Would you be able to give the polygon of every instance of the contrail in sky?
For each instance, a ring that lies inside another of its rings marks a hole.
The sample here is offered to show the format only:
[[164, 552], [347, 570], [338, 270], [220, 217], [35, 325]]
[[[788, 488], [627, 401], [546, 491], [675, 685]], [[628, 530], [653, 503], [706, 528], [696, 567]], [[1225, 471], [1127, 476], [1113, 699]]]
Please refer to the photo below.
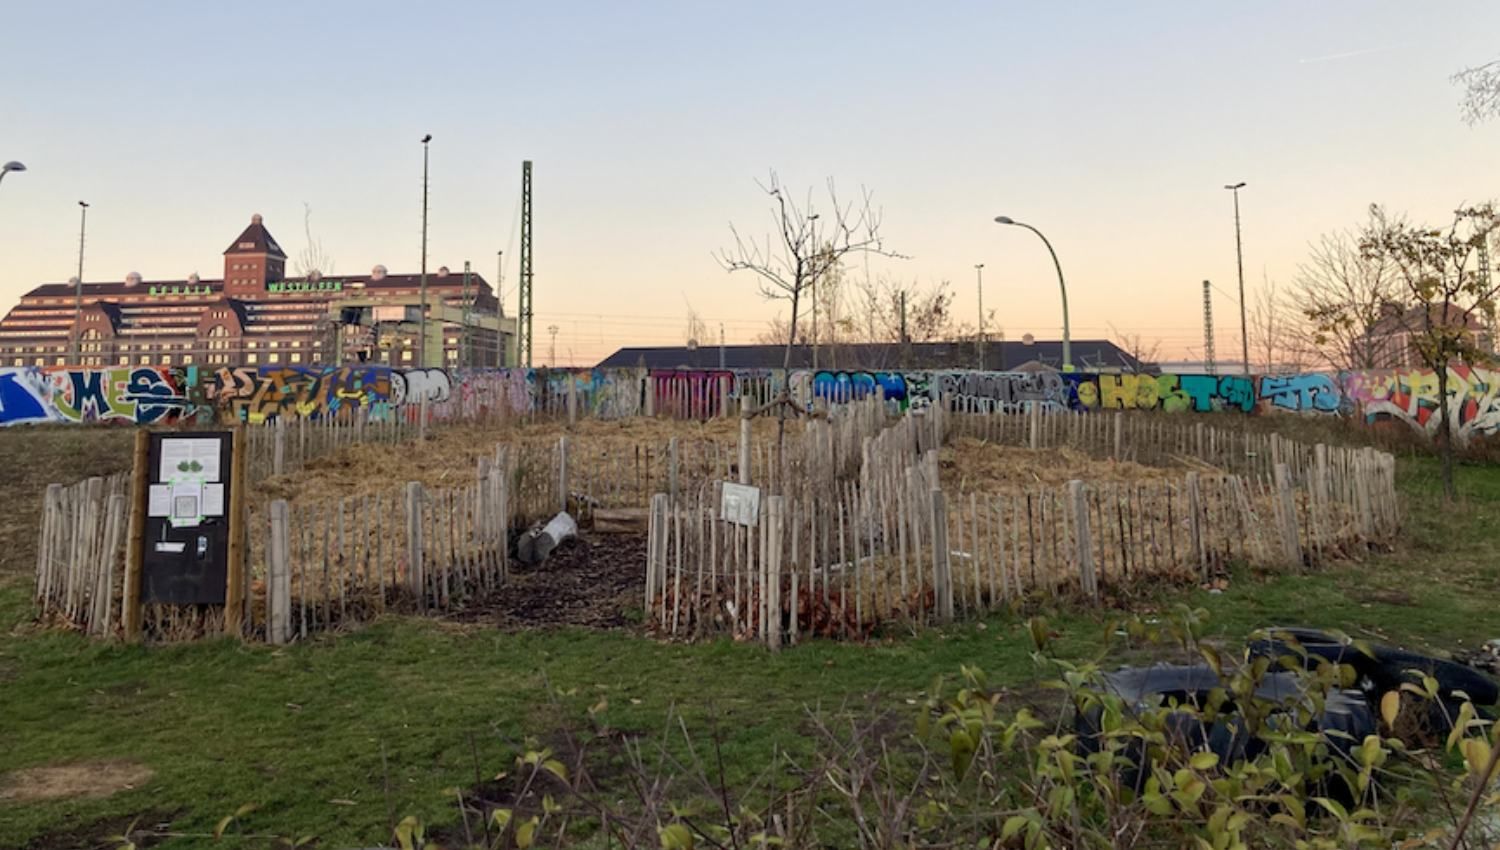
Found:
[[1395, 50], [1397, 47], [1377, 47], [1308, 58], [1302, 58], [1298, 60], [1298, 64], [1307, 64], [1339, 60]]

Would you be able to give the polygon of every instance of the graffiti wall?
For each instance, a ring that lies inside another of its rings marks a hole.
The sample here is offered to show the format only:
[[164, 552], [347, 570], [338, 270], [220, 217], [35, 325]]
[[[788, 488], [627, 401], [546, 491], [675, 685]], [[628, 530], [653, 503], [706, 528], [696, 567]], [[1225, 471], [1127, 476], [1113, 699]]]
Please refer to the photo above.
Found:
[[[1034, 409], [1090, 411], [1139, 410], [1178, 413], [1303, 414], [1361, 416], [1370, 422], [1398, 421], [1427, 434], [1437, 431], [1439, 404], [1436, 373], [1425, 369], [1253, 376], [1185, 374], [1139, 375], [1041, 372], [781, 370], [506, 369], [472, 370], [408, 369], [362, 364], [337, 367], [274, 365], [217, 368], [136, 366], [0, 368], [0, 425], [60, 423], [164, 424], [191, 417], [200, 422], [262, 423], [279, 419], [323, 419], [358, 412], [377, 420], [423, 404], [480, 415], [486, 411], [561, 413], [574, 404], [578, 416], [611, 419], [647, 414], [707, 418], [744, 406], [762, 406], [786, 389], [802, 403], [842, 404], [880, 394], [893, 410], [920, 409], [945, 399], [956, 409], [975, 412], [1008, 412]], [[1500, 432], [1500, 371], [1476, 367], [1450, 367], [1449, 409], [1460, 440]]]
[[116, 422], [134, 424], [154, 424], [172, 421], [192, 408], [186, 391], [196, 379], [192, 371], [160, 367], [139, 366], [114, 368], [54, 368], [22, 367], [0, 369], [0, 425], [55, 422], [62, 423]]

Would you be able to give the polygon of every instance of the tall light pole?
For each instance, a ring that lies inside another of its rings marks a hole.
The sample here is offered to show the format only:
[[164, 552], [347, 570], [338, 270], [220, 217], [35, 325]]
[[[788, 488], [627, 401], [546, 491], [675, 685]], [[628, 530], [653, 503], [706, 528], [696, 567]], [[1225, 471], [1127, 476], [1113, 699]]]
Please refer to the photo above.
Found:
[[89, 204], [81, 200], [77, 202], [81, 212], [78, 263], [78, 268], [75, 280], [75, 312], [72, 351], [74, 364], [81, 362], [81, 316], [83, 269], [87, 211]]
[[548, 326], [548, 330], [550, 337], [550, 343], [548, 368], [556, 368], [556, 350], [555, 346], [556, 340], [556, 336], [559, 331], [559, 327], [555, 324]]
[[815, 213], [808, 216], [809, 229], [813, 250], [810, 260], [813, 274], [811, 284], [812, 302], [812, 332], [813, 340], [812, 367], [815, 372], [818, 368], [819, 361], [818, 310], [817, 285], [818, 277], [816, 261], [818, 247], [815, 229], [815, 224], [820, 215]]
[[986, 367], [985, 349], [986, 345], [985, 330], [985, 320], [983, 306], [983, 292], [982, 277], [983, 263], [975, 264], [977, 283], [978, 305], [978, 367], [982, 372]]
[[494, 292], [496, 299], [496, 308], [497, 322], [495, 332], [495, 343], [497, 348], [495, 364], [496, 368], [503, 368], [505, 347], [504, 341], [503, 324], [500, 320], [504, 318], [503, 295], [503, 249], [497, 252], [497, 274]]
[[1231, 191], [1234, 197], [1235, 230], [1239, 289], [1239, 302], [1242, 331], [1242, 352], [1243, 370], [1245, 375], [1250, 375], [1250, 367], [1248, 349], [1248, 337], [1241, 234], [1240, 213], [1238, 199], [1238, 191], [1247, 185], [1242, 181], [1234, 184], [1227, 184], [1224, 188]]
[[428, 179], [429, 145], [432, 138], [431, 134], [426, 134], [421, 141], [423, 148], [422, 226], [421, 249], [420, 288], [419, 350], [416, 364], [418, 368], [425, 368], [427, 328], [427, 252], [428, 230]]
[[22, 163], [18, 161], [9, 161], [0, 166], [0, 180], [1, 182], [7, 173], [14, 172], [23, 172], [27, 170], [26, 166]]
[[1033, 226], [1002, 215], [994, 219], [997, 224], [1019, 226], [1029, 230], [1039, 237], [1047, 248], [1052, 259], [1058, 275], [1061, 297], [1063, 321], [1063, 372], [1072, 372], [1070, 324], [1066, 287], [1062, 270], [1055, 251], [1047, 238]]

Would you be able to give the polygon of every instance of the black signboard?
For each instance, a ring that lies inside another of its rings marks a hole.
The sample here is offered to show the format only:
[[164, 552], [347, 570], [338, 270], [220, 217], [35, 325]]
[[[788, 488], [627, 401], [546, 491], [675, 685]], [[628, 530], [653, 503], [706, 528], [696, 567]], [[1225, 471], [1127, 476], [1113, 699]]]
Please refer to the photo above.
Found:
[[142, 564], [141, 602], [148, 603], [195, 604], [225, 604], [227, 587], [232, 444], [231, 432], [166, 432], [150, 434], [148, 457], [148, 489]]

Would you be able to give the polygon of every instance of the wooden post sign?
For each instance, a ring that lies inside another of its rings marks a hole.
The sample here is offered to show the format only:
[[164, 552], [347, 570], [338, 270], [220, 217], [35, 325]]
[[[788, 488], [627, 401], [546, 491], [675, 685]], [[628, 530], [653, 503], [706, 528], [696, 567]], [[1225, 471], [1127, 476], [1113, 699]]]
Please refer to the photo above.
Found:
[[140, 639], [141, 606], [148, 603], [184, 605], [224, 605], [226, 634], [241, 635], [245, 599], [243, 503], [243, 428], [230, 432], [144, 432], [138, 437], [130, 546], [126, 564], [127, 640]]

